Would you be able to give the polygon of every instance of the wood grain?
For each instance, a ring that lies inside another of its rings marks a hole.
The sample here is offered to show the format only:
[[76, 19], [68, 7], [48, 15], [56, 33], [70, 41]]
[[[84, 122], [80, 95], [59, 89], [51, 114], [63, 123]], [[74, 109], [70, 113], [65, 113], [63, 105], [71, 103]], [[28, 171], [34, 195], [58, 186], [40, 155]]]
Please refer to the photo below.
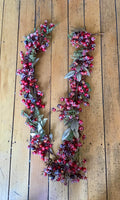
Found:
[[1, 200], [7, 200], [8, 195], [9, 181], [9, 177], [10, 157], [11, 147], [12, 125], [13, 118], [14, 96], [15, 79], [16, 67], [16, 60], [17, 38], [18, 16], [18, 2], [9, 0], [11, 1], [6, 0], [5, 2], [4, 9], [5, 14], [4, 16], [3, 23], [1, 51], [1, 104], [1, 118], [0, 145], [0, 160], [3, 162], [0, 162], [0, 192]]
[[[105, 154], [104, 133], [103, 108], [102, 99], [102, 86], [101, 59], [101, 54], [100, 39], [100, 35], [96, 36], [96, 48], [94, 52], [93, 51], [94, 60], [93, 64], [94, 64], [93, 72], [88, 80], [90, 84], [92, 89], [91, 94], [90, 107], [86, 109], [84, 121], [85, 128], [87, 135], [86, 143], [85, 148], [87, 162], [88, 176], [88, 199], [93, 200], [105, 200], [106, 198], [106, 190], [105, 165]], [[88, 32], [95, 33], [99, 33], [100, 31], [100, 21], [99, 17], [100, 15], [99, 4], [99, 0], [95, 0], [94, 5], [92, 0], [90, 0], [85, 2], [85, 25]]]
[[[1, 57], [0, 70], [1, 76], [0, 109], [1, 113], [0, 118], [1, 123], [0, 138], [0, 200], [120, 200], [120, 195], [120, 125], [119, 121], [120, 117], [120, 105], [119, 101], [120, 83], [120, 14], [120, 0], [60, 0], [0, 0], [0, 19]], [[44, 163], [40, 160], [39, 156], [31, 155], [31, 164], [29, 164], [29, 151], [27, 147], [30, 137], [29, 128], [24, 125], [25, 119], [21, 115], [21, 110], [25, 108], [21, 102], [21, 97], [19, 96], [20, 84], [19, 85], [20, 78], [16, 76], [16, 67], [21, 68], [19, 53], [20, 49], [24, 51], [23, 36], [31, 32], [37, 26], [46, 19], [55, 23], [59, 23], [52, 34], [52, 41], [46, 53], [40, 54], [40, 60], [36, 67], [36, 76], [39, 82], [40, 88], [44, 93], [43, 103], [46, 103], [46, 108], [42, 111], [45, 116], [49, 118], [46, 127], [46, 133], [52, 132], [54, 136], [54, 150], [57, 151], [61, 142], [61, 138], [65, 127], [58, 117], [58, 113], [50, 113], [52, 107], [56, 107], [59, 102], [59, 97], [67, 96], [68, 92], [68, 81], [63, 79], [68, 70], [68, 64], [71, 63], [71, 56], [74, 50], [68, 40], [67, 34], [75, 28], [86, 26], [87, 31], [92, 33], [105, 32], [102, 37], [96, 35], [96, 49], [93, 53], [94, 59], [94, 68], [90, 78], [87, 79], [91, 86], [91, 94], [90, 107], [84, 108], [80, 116], [84, 123], [85, 132], [87, 137], [81, 150], [81, 157], [87, 159], [88, 181], [83, 180], [75, 184], [71, 184], [67, 187], [60, 183], [54, 182], [40, 174], [44, 167]]]
[[[1, 39], [2, 31], [3, 20], [4, 12], [4, 0], [1, 0], [0, 3], [0, 42], [2, 42], [1, 41], [2, 37]], [[1, 47], [1, 43], [0, 43], [0, 47]]]
[[119, 90], [119, 79], [118, 60], [117, 49], [116, 28], [116, 20], [115, 5], [115, 1], [102, 0], [101, 3], [101, 27], [103, 32], [105, 33], [103, 38], [102, 39], [102, 54], [103, 76], [104, 98], [104, 104], [105, 126], [106, 144], [107, 166], [107, 181], [108, 195], [108, 199], [110, 200], [114, 199], [119, 200], [120, 196], [120, 171], [119, 173], [120, 165], [120, 121], [119, 123], [120, 115]]
[[[49, 132], [49, 125], [50, 121], [49, 121], [50, 101], [50, 94], [51, 68], [51, 51], [52, 41], [50, 41], [50, 46], [45, 53], [42, 53], [38, 56], [40, 56], [40, 60], [36, 66], [36, 72], [35, 76], [36, 76], [39, 82], [41, 92], [42, 90], [44, 94], [44, 95], [43, 101], [46, 105], [44, 110], [43, 108], [41, 112], [45, 115], [44, 116], [48, 118], [45, 128], [47, 135]], [[44, 177], [42, 174], [42, 172], [45, 166], [43, 162], [40, 158], [40, 156], [31, 155], [31, 168], [30, 187], [30, 200], [34, 200], [32, 199], [39, 200], [47, 200], [48, 196], [48, 177]], [[37, 0], [36, 3], [36, 27], [40, 26], [41, 23], [44, 23], [44, 19], [45, 21], [47, 19], [50, 23], [51, 21], [51, 1], [47, 0], [46, 1], [42, 0], [42, 1]]]
[[[70, 1], [69, 6], [69, 33], [71, 33], [75, 28], [79, 28], [84, 27], [84, 9], [83, 0], [73, 0], [75, 1]], [[87, 181], [83, 180], [82, 180], [78, 183], [70, 184], [69, 189], [69, 199], [72, 200], [87, 200]], [[75, 50], [75, 47], [74, 49], [70, 43], [69, 45], [69, 62], [71, 65], [71, 56]], [[84, 157], [84, 152], [82, 147], [80, 151], [81, 157], [85, 158]], [[80, 119], [83, 119], [83, 117], [81, 113], [80, 115]], [[85, 111], [85, 107], [84, 109], [83, 113]], [[73, 14], [74, 12], [74, 16], [73, 18]]]
[[116, 37], [117, 41], [117, 49], [118, 59], [118, 63], [119, 77], [119, 82], [120, 80], [120, 19], [119, 21], [120, 17], [120, 11], [119, 13], [120, 9], [120, 0], [116, 0], [115, 3], [115, 7], [116, 21], [116, 35], [117, 39]]
[[[52, 37], [53, 37], [52, 50], [52, 61], [51, 80], [51, 108], [56, 107], [59, 102], [59, 98], [66, 95], [67, 91], [67, 82], [68, 81], [64, 80], [64, 76], [67, 72], [67, 1], [62, 0], [60, 1], [53, 0], [52, 3], [52, 20], [55, 24], [59, 22], [59, 24], [56, 28], [55, 32], [53, 32]], [[60, 122], [58, 117], [58, 113], [52, 113], [51, 118], [51, 126], [52, 132], [54, 135], [54, 141], [55, 139], [54, 145], [54, 149], [56, 153], [61, 142], [62, 135], [64, 128], [63, 122]], [[49, 181], [49, 199], [52, 200], [65, 200], [68, 198], [67, 189], [64, 185], [60, 183], [56, 183], [52, 181]]]
[[[28, 148], [27, 148], [30, 136], [29, 129], [25, 124], [25, 120], [26, 119], [21, 116], [21, 110], [25, 108], [25, 106], [20, 102], [22, 98], [19, 95], [19, 91], [21, 88], [19, 81], [20, 83], [20, 77], [17, 77], [16, 88], [15, 110], [14, 117], [14, 130], [13, 135], [12, 156], [11, 171], [10, 190], [10, 194], [9, 199], [12, 200], [16, 200], [20, 199], [22, 200], [26, 200], [28, 196], [28, 182], [29, 176], [28, 178], [29, 162], [29, 152]], [[20, 68], [22, 67], [20, 63], [20, 58], [19, 54], [20, 50], [24, 50], [24, 45], [23, 40], [24, 40], [23, 36], [29, 34], [31, 30], [34, 30], [34, 15], [35, 17], [34, 1], [32, 0], [27, 0], [25, 1], [21, 1], [20, 10], [19, 34], [18, 54], [18, 58], [17, 67]]]

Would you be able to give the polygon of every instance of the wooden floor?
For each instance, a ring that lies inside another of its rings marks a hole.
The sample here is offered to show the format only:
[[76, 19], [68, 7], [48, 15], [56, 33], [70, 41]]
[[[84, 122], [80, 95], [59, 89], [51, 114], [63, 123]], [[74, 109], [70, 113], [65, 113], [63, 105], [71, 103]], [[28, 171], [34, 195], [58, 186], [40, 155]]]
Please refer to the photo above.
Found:
[[[120, 97], [120, 81], [119, 83], [120, 67], [120, 0], [20, 0], [0, 0], [0, 33], [1, 45], [0, 49], [1, 63], [1, 100], [0, 107], [1, 115], [0, 138], [0, 200], [120, 200]], [[92, 75], [88, 80], [92, 89], [89, 109], [85, 107], [81, 117], [84, 121], [85, 131], [87, 138], [81, 153], [83, 158], [87, 158], [88, 179], [75, 184], [69, 184], [69, 186], [65, 186], [60, 183], [51, 182], [47, 177], [43, 177], [41, 173], [44, 166], [39, 156], [31, 155], [27, 147], [29, 140], [29, 129], [24, 125], [25, 119], [20, 115], [21, 111], [24, 107], [19, 96], [20, 84], [19, 85], [20, 78], [16, 76], [16, 69], [21, 67], [19, 53], [20, 49], [24, 51], [23, 36], [27, 34], [46, 19], [59, 24], [54, 31], [52, 35], [52, 41], [49, 48], [46, 53], [41, 56], [39, 64], [36, 67], [36, 76], [39, 80], [40, 89], [44, 92], [44, 101], [46, 104], [44, 115], [50, 119], [47, 125], [47, 131], [51, 130], [55, 136], [54, 149], [56, 150], [61, 142], [61, 138], [64, 127], [62, 121], [60, 124], [57, 113], [53, 113], [49, 116], [49, 111], [59, 103], [59, 98], [65, 95], [68, 90], [68, 84], [64, 77], [68, 70], [68, 65], [71, 61], [70, 56], [74, 50], [69, 43], [67, 36], [69, 32], [71, 32], [73, 28], [86, 26], [87, 31], [94, 33], [104, 32], [104, 36], [96, 36], [96, 49], [93, 54], [94, 58], [94, 67]]]

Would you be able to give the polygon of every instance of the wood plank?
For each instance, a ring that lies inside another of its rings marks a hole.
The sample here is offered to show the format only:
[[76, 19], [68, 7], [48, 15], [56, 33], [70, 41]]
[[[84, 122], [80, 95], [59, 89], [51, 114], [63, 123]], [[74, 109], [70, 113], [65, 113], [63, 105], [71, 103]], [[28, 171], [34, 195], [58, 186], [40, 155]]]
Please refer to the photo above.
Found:
[[[1, 39], [2, 29], [3, 20], [4, 8], [4, 0], [0, 0], [0, 43], [1, 41], [2, 37]], [[1, 47], [1, 42], [0, 45]]]
[[[73, 27], [75, 28], [79, 28], [84, 27], [84, 13], [83, 0], [74, 0], [69, 2], [69, 32], [71, 33], [73, 31]], [[83, 180], [81, 180], [79, 181], [81, 182], [72, 184], [70, 182], [69, 191], [69, 199], [72, 200], [87, 200], [88, 195], [87, 194], [87, 181]], [[69, 46], [69, 57], [72, 55], [75, 50], [76, 49], [72, 47], [70, 43]], [[80, 151], [81, 153], [81, 157], [85, 158], [84, 157], [84, 152], [82, 147]], [[81, 114], [80, 113], [80, 117], [82, 120], [84, 116]], [[69, 60], [70, 65], [71, 63], [71, 58]], [[85, 108], [84, 111], [82, 112], [85, 112]], [[74, 16], [73, 14], [74, 12]], [[85, 122], [85, 119], [84, 120]]]
[[[86, 154], [85, 156], [87, 160], [88, 178], [88, 199], [97, 200], [101, 200], [99, 199], [105, 200], [106, 198], [106, 188], [105, 167], [105, 153], [104, 148], [105, 150], [104, 141], [104, 133], [103, 114], [102, 95], [101, 64], [101, 55], [100, 40], [100, 36], [96, 36], [96, 48], [94, 52], [93, 51], [94, 60], [93, 65], [94, 63], [94, 68], [90, 78], [88, 78], [88, 82], [89, 82], [92, 90], [91, 93], [90, 107], [86, 109], [85, 114], [84, 123], [87, 136], [85, 148], [86, 148]], [[90, 0], [85, 2], [85, 25], [88, 32], [93, 33], [99, 33], [100, 31], [100, 19], [99, 0], [94, 1]]]
[[102, 39], [102, 57], [103, 75], [104, 97], [104, 104], [105, 126], [106, 145], [107, 165], [107, 179], [108, 195], [108, 199], [111, 200], [113, 199], [118, 200], [120, 197], [120, 175], [119, 171], [120, 167], [120, 159], [119, 161], [120, 155], [120, 125], [119, 118], [120, 114], [119, 93], [119, 80], [118, 59], [117, 50], [116, 29], [116, 24], [115, 5], [115, 1], [113, 0], [102, 0], [101, 3], [101, 27], [103, 32], [105, 33]]
[[[20, 199], [22, 200], [26, 200], [28, 195], [28, 180], [29, 160], [29, 151], [27, 148], [30, 136], [30, 132], [29, 128], [25, 125], [25, 120], [26, 119], [21, 116], [21, 110], [25, 108], [25, 107], [21, 102], [22, 97], [19, 96], [20, 85], [19, 80], [20, 82], [20, 77], [17, 77], [16, 90], [15, 112], [14, 117], [15, 117], [14, 124], [13, 140], [12, 151], [12, 157], [11, 172], [10, 191], [10, 195], [9, 199], [12, 200], [16, 200]], [[27, 0], [25, 1], [21, 1], [20, 12], [19, 36], [18, 55], [18, 62], [17, 64], [18, 68], [21, 68], [19, 52], [21, 51], [19, 50], [24, 50], [23, 36], [28, 34], [35, 29], [34, 28], [35, 5], [33, 0]]]
[[[52, 64], [51, 85], [51, 107], [56, 107], [59, 102], [59, 98], [66, 95], [67, 97], [67, 82], [68, 81], [64, 80], [64, 76], [67, 72], [67, 1], [62, 0], [60, 1], [53, 0], [52, 3], [52, 21], [55, 23], [60, 23], [56, 28], [54, 32], [53, 31], [52, 56]], [[51, 118], [51, 126], [52, 132], [54, 135], [55, 142], [54, 143], [54, 149], [56, 153], [60, 144], [64, 128], [63, 122], [60, 122], [58, 117], [58, 113], [52, 113]], [[68, 199], [67, 191], [67, 187], [60, 183], [54, 182], [50, 180], [49, 181], [49, 199], [52, 200], [64, 200]]]
[[116, 32], [117, 46], [118, 61], [118, 67], [119, 73], [118, 71], [119, 75], [119, 90], [120, 88], [120, 11], [119, 13], [120, 9], [120, 0], [115, 0], [115, 8], [116, 22]]
[[[49, 186], [49, 199], [57, 200], [61, 199], [80, 200], [103, 200], [107, 199], [112, 200], [119, 200], [120, 192], [120, 177], [119, 172], [120, 164], [119, 160], [120, 154], [120, 135], [119, 116], [120, 112], [119, 107], [119, 78], [118, 54], [120, 60], [120, 11], [120, 0], [101, 0], [101, 31], [105, 33], [102, 39], [102, 56], [103, 78], [103, 98], [102, 96], [101, 64], [100, 45], [100, 37], [96, 36], [96, 49], [92, 56], [95, 56], [93, 73], [89, 79], [92, 90], [91, 94], [90, 107], [84, 109], [81, 118], [84, 122], [85, 130], [87, 137], [81, 153], [87, 159], [88, 179], [89, 180], [74, 184], [70, 184], [69, 189], [69, 195], [65, 186], [58, 183], [54, 183], [50, 181], [49, 185], [47, 179], [41, 175], [41, 171], [44, 165], [38, 156], [32, 155], [31, 160], [30, 199], [45, 199], [46, 200], [48, 196], [48, 186]], [[2, 43], [1, 54], [1, 77], [2, 81], [1, 86], [1, 111], [0, 156], [1, 161], [0, 166], [0, 188], [1, 200], [8, 200], [9, 174], [10, 152], [13, 114], [14, 94], [16, 63], [17, 39], [19, 5], [19, 1], [11, 0], [5, 0]], [[52, 57], [52, 75], [50, 78], [51, 64], [51, 46], [41, 58], [39, 63], [36, 67], [36, 74], [39, 78], [39, 84], [44, 93], [44, 100], [47, 104], [44, 113], [47, 117], [50, 107], [50, 87], [51, 87], [51, 107], [55, 107], [59, 101], [59, 97], [66, 95], [67, 89], [67, 81], [63, 79], [67, 71], [67, 64], [68, 60], [67, 53], [67, 26], [68, 28], [67, 19], [67, 1], [62, 1], [53, 0], [53, 22], [60, 22], [53, 34]], [[17, 78], [14, 127], [12, 150], [11, 180], [10, 183], [10, 200], [26, 200], [28, 195], [28, 189], [29, 151], [27, 148], [29, 137], [29, 129], [24, 125], [25, 119], [20, 116], [21, 111], [25, 106], [21, 104], [19, 94], [20, 87], [19, 83], [20, 77]], [[23, 35], [28, 34], [34, 27], [34, 0], [21, 1], [20, 27], [19, 36], [19, 50], [24, 49], [23, 39]], [[90, 0], [85, 3], [85, 18], [87, 30], [91, 32], [100, 32], [99, 5], [99, 0], [94, 1]], [[73, 0], [69, 2], [69, 30], [73, 26], [78, 27], [83, 25], [83, 0]], [[36, 0], [36, 25], [44, 21], [45, 18], [51, 19], [51, 1], [47, 0]], [[59, 121], [57, 113], [52, 113], [51, 122], [51, 126], [55, 141], [55, 150], [56, 152], [61, 141], [61, 137], [64, 129], [63, 123]], [[106, 196], [105, 169], [105, 148], [107, 156], [107, 186], [108, 192]], [[74, 49], [69, 46], [69, 55], [71, 55]], [[21, 68], [19, 54], [18, 56], [18, 68]], [[2, 10], [3, 0], [0, 0], [0, 11]], [[105, 117], [105, 139], [104, 136], [104, 126], [103, 121]], [[1, 24], [2, 11], [0, 12], [0, 28]], [[116, 31], [116, 15], [117, 17], [117, 34]], [[103, 99], [104, 107], [102, 107], [102, 97]], [[49, 121], [46, 130], [48, 131], [49, 125]], [[51, 80], [52, 85], [50, 86], [50, 81]]]
[[1, 159], [0, 166], [0, 188], [1, 200], [8, 200], [9, 175], [10, 152], [11, 141], [12, 129], [13, 116], [14, 96], [15, 79], [16, 67], [16, 59], [17, 43], [17, 39], [18, 17], [18, 1], [6, 0], [5, 3], [4, 12], [3, 29], [1, 49], [1, 102], [1, 118], [0, 145], [0, 161]]
[[[46, 125], [46, 133], [49, 133], [49, 121], [50, 101], [50, 86], [51, 60], [51, 51], [52, 41], [50, 41], [50, 46], [45, 53], [41, 54], [40, 55], [40, 61], [36, 67], [36, 76], [39, 82], [40, 88], [42, 92], [43, 90], [44, 96], [43, 101], [46, 105], [45, 109], [44, 109], [40, 112], [43, 112], [44, 116], [48, 118], [48, 121]], [[31, 155], [31, 170], [30, 189], [30, 200], [34, 200], [32, 199], [39, 200], [47, 200], [48, 194], [48, 176], [44, 177], [41, 172], [42, 172], [45, 166], [43, 161], [39, 158], [41, 157], [36, 155]], [[40, 23], [44, 23], [44, 20], [48, 19], [49, 23], [51, 20], [51, 1], [49, 0], [44, 1], [44, 0], [41, 1], [37, 0], [36, 3], [36, 24], [37, 28], [40, 24]]]

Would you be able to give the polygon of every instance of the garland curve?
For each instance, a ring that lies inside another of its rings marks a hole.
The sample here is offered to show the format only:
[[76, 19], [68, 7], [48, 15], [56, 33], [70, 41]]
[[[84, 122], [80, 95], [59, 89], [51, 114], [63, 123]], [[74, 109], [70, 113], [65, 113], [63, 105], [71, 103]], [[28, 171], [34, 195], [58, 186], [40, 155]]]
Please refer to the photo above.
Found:
[[[21, 76], [21, 80], [20, 82], [21, 86], [20, 95], [23, 95], [25, 97], [21, 100], [25, 105], [29, 111], [28, 112], [22, 111], [22, 115], [26, 117], [26, 123], [30, 128], [30, 133], [31, 137], [29, 146], [34, 154], [39, 154], [41, 158], [45, 163], [46, 167], [44, 170], [44, 176], [48, 175], [53, 180], [60, 181], [66, 185], [68, 181], [75, 182], [79, 182], [80, 179], [87, 179], [86, 175], [86, 169], [84, 166], [86, 159], [80, 160], [79, 155], [82, 144], [82, 140], [84, 140], [86, 136], [83, 132], [84, 130], [83, 121], [79, 119], [79, 115], [82, 110], [81, 105], [90, 106], [88, 101], [90, 97], [89, 93], [91, 89], [89, 83], [85, 81], [86, 76], [90, 76], [93, 66], [92, 62], [94, 58], [88, 54], [95, 49], [95, 37], [91, 34], [87, 32], [83, 29], [72, 32], [69, 36], [70, 41], [72, 45], [77, 49], [74, 53], [72, 57], [73, 61], [70, 66], [70, 70], [68, 74], [66, 74], [64, 78], [69, 80], [70, 84], [70, 90], [68, 98], [60, 97], [61, 104], [57, 104], [59, 115], [59, 119], [64, 121], [64, 125], [68, 128], [64, 132], [62, 138], [62, 142], [56, 155], [52, 149], [52, 136], [51, 132], [49, 135], [45, 133], [44, 126], [47, 120], [42, 114], [41, 116], [39, 109], [46, 107], [42, 102], [43, 93], [39, 90], [39, 86], [37, 84], [37, 79], [34, 77], [35, 65], [39, 59], [35, 57], [37, 57], [38, 52], [45, 52], [49, 44], [49, 34], [56, 26], [52, 23], [48, 24], [47, 19], [40, 27], [33, 32], [26, 36], [24, 42], [26, 50], [25, 54], [21, 51], [20, 53], [22, 68], [17, 70], [17, 74]], [[52, 108], [52, 111], [56, 111], [56, 108]], [[52, 154], [52, 157], [49, 155]]]

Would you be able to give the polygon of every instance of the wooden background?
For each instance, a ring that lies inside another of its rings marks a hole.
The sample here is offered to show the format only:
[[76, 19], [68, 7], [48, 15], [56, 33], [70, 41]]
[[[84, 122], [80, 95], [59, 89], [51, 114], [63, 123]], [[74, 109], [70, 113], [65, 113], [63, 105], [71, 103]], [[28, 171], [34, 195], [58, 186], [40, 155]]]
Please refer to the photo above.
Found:
[[[120, 200], [120, 107], [120, 103], [119, 99], [120, 91], [119, 78], [120, 70], [119, 66], [120, 58], [119, 52], [120, 44], [120, 0], [20, 0], [0, 0], [0, 33], [1, 45], [0, 49], [1, 63], [0, 69], [1, 71], [1, 100], [0, 107], [1, 115], [0, 138], [0, 199], [3, 200]], [[88, 80], [92, 89], [89, 109], [85, 107], [81, 117], [84, 121], [85, 131], [87, 138], [81, 153], [87, 160], [87, 171], [88, 181], [84, 180], [78, 183], [65, 186], [60, 183], [51, 182], [48, 178], [41, 175], [41, 171], [44, 166], [39, 156], [31, 155], [27, 147], [29, 140], [29, 128], [24, 124], [25, 120], [21, 115], [21, 111], [24, 107], [19, 96], [20, 84], [19, 85], [20, 78], [16, 76], [16, 69], [21, 67], [19, 53], [20, 50], [24, 50], [23, 37], [36, 27], [46, 19], [59, 24], [54, 31], [52, 35], [52, 40], [49, 48], [46, 53], [41, 56], [39, 64], [36, 67], [36, 76], [39, 80], [40, 89], [44, 92], [44, 101], [46, 104], [44, 115], [50, 119], [47, 125], [47, 131], [51, 130], [53, 132], [55, 141], [54, 148], [56, 150], [61, 142], [61, 138], [64, 127], [62, 121], [60, 124], [57, 113], [49, 114], [52, 107], [57, 105], [59, 101], [59, 97], [64, 96], [68, 90], [68, 84], [64, 77], [68, 70], [68, 65], [71, 61], [70, 56], [74, 50], [69, 43], [67, 36], [74, 26], [76, 28], [86, 26], [87, 31], [94, 33], [104, 32], [103, 36], [96, 36], [96, 49], [93, 54], [94, 56], [94, 67], [92, 75]]]

